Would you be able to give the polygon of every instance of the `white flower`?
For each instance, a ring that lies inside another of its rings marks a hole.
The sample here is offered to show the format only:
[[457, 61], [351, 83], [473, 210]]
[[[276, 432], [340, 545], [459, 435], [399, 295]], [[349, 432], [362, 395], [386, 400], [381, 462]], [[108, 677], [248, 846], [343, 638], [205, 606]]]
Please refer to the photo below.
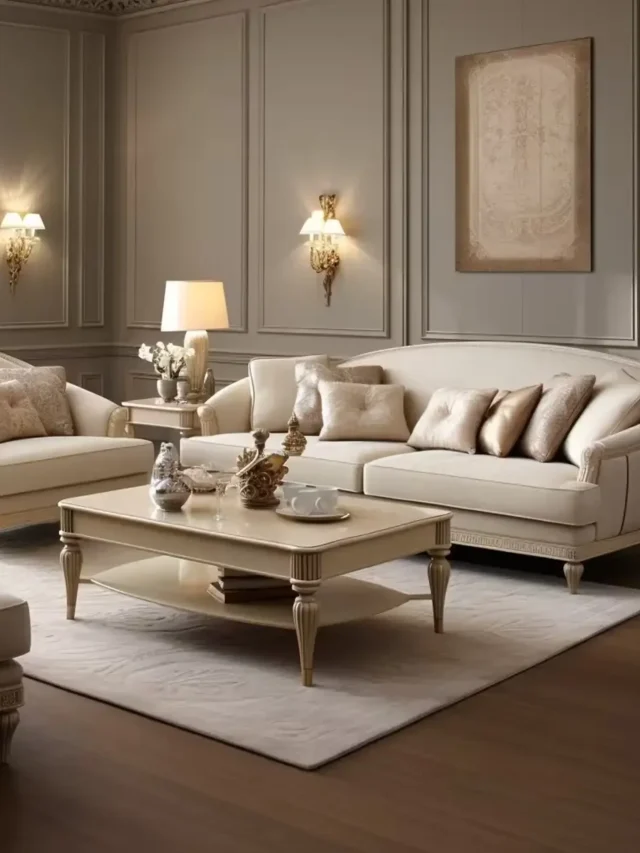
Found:
[[165, 345], [162, 341], [158, 341], [156, 344], [157, 349], [161, 350], [165, 350]]
[[138, 357], [143, 360], [152, 361], [152, 357], [153, 358], [151, 349], [148, 345], [142, 344], [139, 349], [138, 353]]

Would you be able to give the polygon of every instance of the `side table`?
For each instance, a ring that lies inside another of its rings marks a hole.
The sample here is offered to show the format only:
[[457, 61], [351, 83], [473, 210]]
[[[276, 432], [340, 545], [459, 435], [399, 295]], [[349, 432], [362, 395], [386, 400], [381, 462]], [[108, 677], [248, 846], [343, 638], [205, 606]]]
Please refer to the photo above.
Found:
[[202, 403], [180, 403], [174, 402], [166, 403], [159, 398], [149, 398], [136, 400], [125, 401], [121, 404], [128, 411], [126, 430], [128, 436], [135, 437], [135, 429], [137, 425], [179, 430], [181, 438], [187, 438], [194, 435], [199, 435], [201, 431], [197, 410]]

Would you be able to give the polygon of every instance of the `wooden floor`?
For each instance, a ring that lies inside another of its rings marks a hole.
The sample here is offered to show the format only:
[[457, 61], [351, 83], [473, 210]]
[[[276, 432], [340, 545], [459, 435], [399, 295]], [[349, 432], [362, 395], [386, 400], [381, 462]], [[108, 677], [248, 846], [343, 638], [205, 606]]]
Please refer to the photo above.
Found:
[[16, 739], [11, 767], [0, 768], [0, 853], [124, 853], [144, 851], [155, 853], [401, 853], [411, 851], [446, 853], [637, 853], [640, 849], [640, 617], [622, 625], [550, 661], [315, 772], [300, 771], [166, 725], [32, 681], [28, 682], [27, 703]]

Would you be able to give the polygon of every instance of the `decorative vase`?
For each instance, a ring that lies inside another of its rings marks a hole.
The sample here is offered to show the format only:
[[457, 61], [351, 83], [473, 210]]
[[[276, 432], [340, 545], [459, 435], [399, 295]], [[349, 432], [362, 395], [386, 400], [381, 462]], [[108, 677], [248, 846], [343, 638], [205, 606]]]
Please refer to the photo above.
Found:
[[188, 377], [179, 377], [177, 380], [177, 402], [180, 403], [185, 404], [189, 402], [190, 384]]
[[150, 486], [150, 496], [155, 505], [160, 509], [166, 512], [175, 512], [180, 511], [189, 498], [191, 494], [189, 487], [179, 478], [166, 478]]
[[178, 479], [180, 475], [179, 455], [175, 446], [170, 442], [162, 442], [159, 453], [157, 456], [152, 469], [151, 482], [152, 486], [162, 481], [169, 479]]
[[162, 398], [163, 402], [168, 403], [175, 399], [177, 392], [177, 379], [161, 378], [157, 380], [157, 387], [158, 395]]

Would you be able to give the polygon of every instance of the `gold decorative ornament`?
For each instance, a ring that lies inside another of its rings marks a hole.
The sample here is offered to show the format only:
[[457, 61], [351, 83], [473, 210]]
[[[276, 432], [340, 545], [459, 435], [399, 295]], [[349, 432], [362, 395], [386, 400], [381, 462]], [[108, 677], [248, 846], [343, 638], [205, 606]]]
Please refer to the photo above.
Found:
[[44, 224], [40, 215], [36, 213], [28, 213], [23, 216], [16, 212], [6, 212], [0, 224], [0, 229], [8, 233], [6, 241], [5, 258], [9, 272], [9, 283], [11, 294], [14, 294], [21, 273], [31, 255], [33, 248], [40, 241], [36, 232], [45, 228]]
[[290, 456], [300, 456], [304, 451], [308, 441], [300, 429], [298, 419], [294, 413], [288, 421], [288, 432], [282, 443], [283, 450]]
[[310, 260], [312, 269], [317, 273], [324, 273], [323, 283], [326, 307], [331, 305], [332, 285], [340, 260], [338, 249], [338, 244], [341, 237], [346, 236], [340, 221], [335, 217], [336, 199], [336, 194], [322, 194], [319, 198], [321, 210], [315, 210], [305, 222], [299, 234], [309, 236]]
[[265, 454], [265, 446], [270, 434], [267, 430], [257, 429], [252, 434], [255, 444], [255, 449], [246, 448], [237, 458], [237, 476], [241, 501], [246, 508], [266, 508], [275, 506], [279, 504], [279, 500], [275, 495], [275, 491], [289, 471], [285, 464], [290, 454], [277, 452]]

